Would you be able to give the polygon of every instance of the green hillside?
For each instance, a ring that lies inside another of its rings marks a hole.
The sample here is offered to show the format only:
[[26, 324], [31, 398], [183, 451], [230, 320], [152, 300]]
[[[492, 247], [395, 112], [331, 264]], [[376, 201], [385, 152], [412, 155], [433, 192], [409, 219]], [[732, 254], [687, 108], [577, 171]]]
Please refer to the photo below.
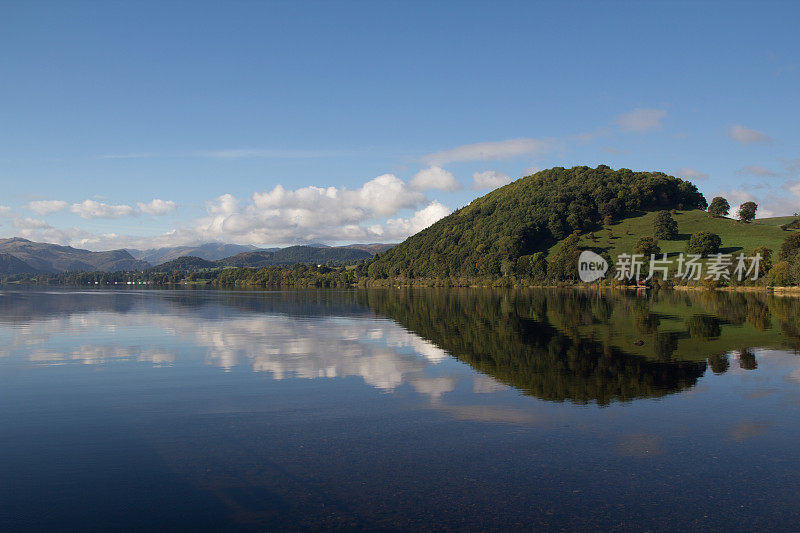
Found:
[[636, 172], [626, 169], [613, 170], [602, 164], [595, 169], [583, 166], [569, 169], [557, 167], [520, 179], [479, 198], [379, 256], [369, 266], [369, 276], [373, 278], [394, 278], [499, 277], [513, 273], [522, 258], [546, 250], [575, 231], [585, 232], [600, 229], [606, 219], [619, 221], [643, 211], [661, 209], [706, 209], [706, 201], [693, 184], [659, 172]]
[[755, 220], [754, 223], [759, 224], [775, 226], [779, 227], [787, 224], [791, 224], [799, 219], [797, 216], [785, 216], [781, 217], [777, 217], [763, 218]]
[[[678, 224], [678, 238], [674, 240], [658, 240], [663, 253], [672, 253], [685, 252], [688, 240], [691, 234], [701, 231], [707, 231], [720, 235], [722, 242], [721, 253], [751, 252], [754, 248], [764, 245], [776, 252], [789, 233], [778, 226], [792, 220], [793, 216], [759, 220], [747, 224], [728, 218], [713, 218], [705, 211], [696, 209], [687, 211], [677, 211], [672, 215]], [[593, 231], [595, 240], [591, 239], [589, 233], [582, 234], [579, 245], [583, 248], [598, 248], [608, 251], [612, 258], [622, 253], [631, 253], [636, 242], [642, 236], [653, 236], [654, 229], [653, 222], [656, 212], [648, 212], [627, 218]], [[549, 249], [551, 256], [559, 249], [562, 243], [558, 242]]]

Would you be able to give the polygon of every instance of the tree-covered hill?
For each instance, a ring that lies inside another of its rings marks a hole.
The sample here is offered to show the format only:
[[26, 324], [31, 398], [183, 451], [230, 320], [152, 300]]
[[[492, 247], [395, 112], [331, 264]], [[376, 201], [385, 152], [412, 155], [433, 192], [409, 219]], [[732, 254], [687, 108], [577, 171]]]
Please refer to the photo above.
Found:
[[602, 227], [604, 222], [622, 219], [647, 210], [666, 209], [705, 209], [708, 203], [692, 183], [658, 172], [636, 172], [626, 169], [613, 170], [607, 166], [601, 165], [594, 169], [584, 166], [568, 169], [557, 167], [522, 178], [479, 198], [379, 256], [370, 264], [369, 275], [374, 278], [397, 277], [417, 278], [474, 277], [496, 277], [510, 272], [521, 257], [546, 250], [575, 231], [589, 231]]

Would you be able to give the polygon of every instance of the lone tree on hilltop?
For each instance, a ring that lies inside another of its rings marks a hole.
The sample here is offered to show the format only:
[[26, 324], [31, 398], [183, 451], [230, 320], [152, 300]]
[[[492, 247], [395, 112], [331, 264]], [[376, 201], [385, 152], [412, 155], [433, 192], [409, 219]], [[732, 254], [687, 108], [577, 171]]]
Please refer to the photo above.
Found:
[[748, 223], [755, 219], [756, 213], [758, 206], [755, 202], [750, 201], [742, 204], [738, 211], [738, 217], [741, 222]]
[[719, 196], [714, 198], [708, 208], [708, 211], [711, 216], [719, 218], [724, 217], [728, 215], [730, 211], [730, 205], [728, 201], [724, 198]]
[[692, 235], [687, 246], [687, 252], [691, 254], [705, 255], [718, 254], [721, 246], [721, 239], [719, 235], [705, 231], [701, 231]]
[[678, 227], [677, 223], [670, 213], [669, 211], [661, 211], [656, 214], [654, 221], [654, 236], [656, 239], [671, 240], [676, 240], [678, 233]]

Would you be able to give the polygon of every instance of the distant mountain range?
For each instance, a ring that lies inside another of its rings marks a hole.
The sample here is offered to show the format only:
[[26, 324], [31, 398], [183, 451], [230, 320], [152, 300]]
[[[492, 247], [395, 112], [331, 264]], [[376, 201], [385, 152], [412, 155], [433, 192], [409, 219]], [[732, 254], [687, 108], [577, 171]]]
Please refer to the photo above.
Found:
[[142, 250], [134, 249], [126, 249], [134, 258], [145, 261], [151, 265], [157, 265], [185, 256], [189, 256], [198, 257], [210, 261], [214, 261], [235, 255], [242, 252], [257, 250], [257, 247], [249, 245], [225, 244], [221, 243], [207, 243], [202, 245], [192, 246], [181, 246]]
[[81, 271], [98, 271], [143, 270], [162, 264], [166, 269], [207, 268], [222, 266], [258, 267], [302, 263], [338, 263], [367, 259], [373, 255], [391, 248], [394, 244], [357, 244], [335, 247], [318, 244], [307, 246], [292, 246], [284, 248], [259, 249], [253, 246], [216, 243], [208, 243], [196, 246], [169, 247], [149, 250], [124, 249], [98, 252], [46, 243], [40, 243], [17, 237], [0, 240], [0, 275], [33, 274], [48, 274]]
[[[147, 262], [151, 265], [160, 265], [178, 258], [187, 256], [200, 258], [209, 261], [217, 261], [248, 252], [275, 252], [288, 249], [288, 253], [299, 248], [308, 249], [348, 249], [365, 251], [372, 255], [388, 250], [395, 245], [382, 243], [364, 244], [354, 244], [334, 247], [319, 243], [308, 244], [301, 246], [291, 246], [287, 248], [260, 248], [250, 245], [225, 244], [221, 243], [207, 243], [202, 245], [170, 247], [143, 250], [133, 249], [126, 249], [134, 258]], [[327, 261], [325, 259], [310, 257], [299, 262]], [[295, 261], [285, 262], [279, 256], [277, 264], [290, 264]]]
[[149, 263], [138, 260], [125, 250], [117, 250], [97, 252], [46, 243], [39, 243], [20, 238], [0, 239], [0, 273], [7, 274], [34, 273], [55, 273], [71, 271], [99, 271], [140, 270], [148, 267]]

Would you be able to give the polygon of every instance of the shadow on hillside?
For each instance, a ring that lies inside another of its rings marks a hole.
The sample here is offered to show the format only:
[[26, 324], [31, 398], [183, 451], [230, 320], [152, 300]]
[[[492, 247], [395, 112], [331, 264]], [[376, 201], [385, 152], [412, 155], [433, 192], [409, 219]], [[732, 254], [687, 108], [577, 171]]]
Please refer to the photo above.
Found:
[[730, 247], [724, 247], [720, 248], [720, 253], [725, 254], [733, 254], [734, 252], [738, 252], [743, 250], [743, 247], [739, 246], [732, 246]]

